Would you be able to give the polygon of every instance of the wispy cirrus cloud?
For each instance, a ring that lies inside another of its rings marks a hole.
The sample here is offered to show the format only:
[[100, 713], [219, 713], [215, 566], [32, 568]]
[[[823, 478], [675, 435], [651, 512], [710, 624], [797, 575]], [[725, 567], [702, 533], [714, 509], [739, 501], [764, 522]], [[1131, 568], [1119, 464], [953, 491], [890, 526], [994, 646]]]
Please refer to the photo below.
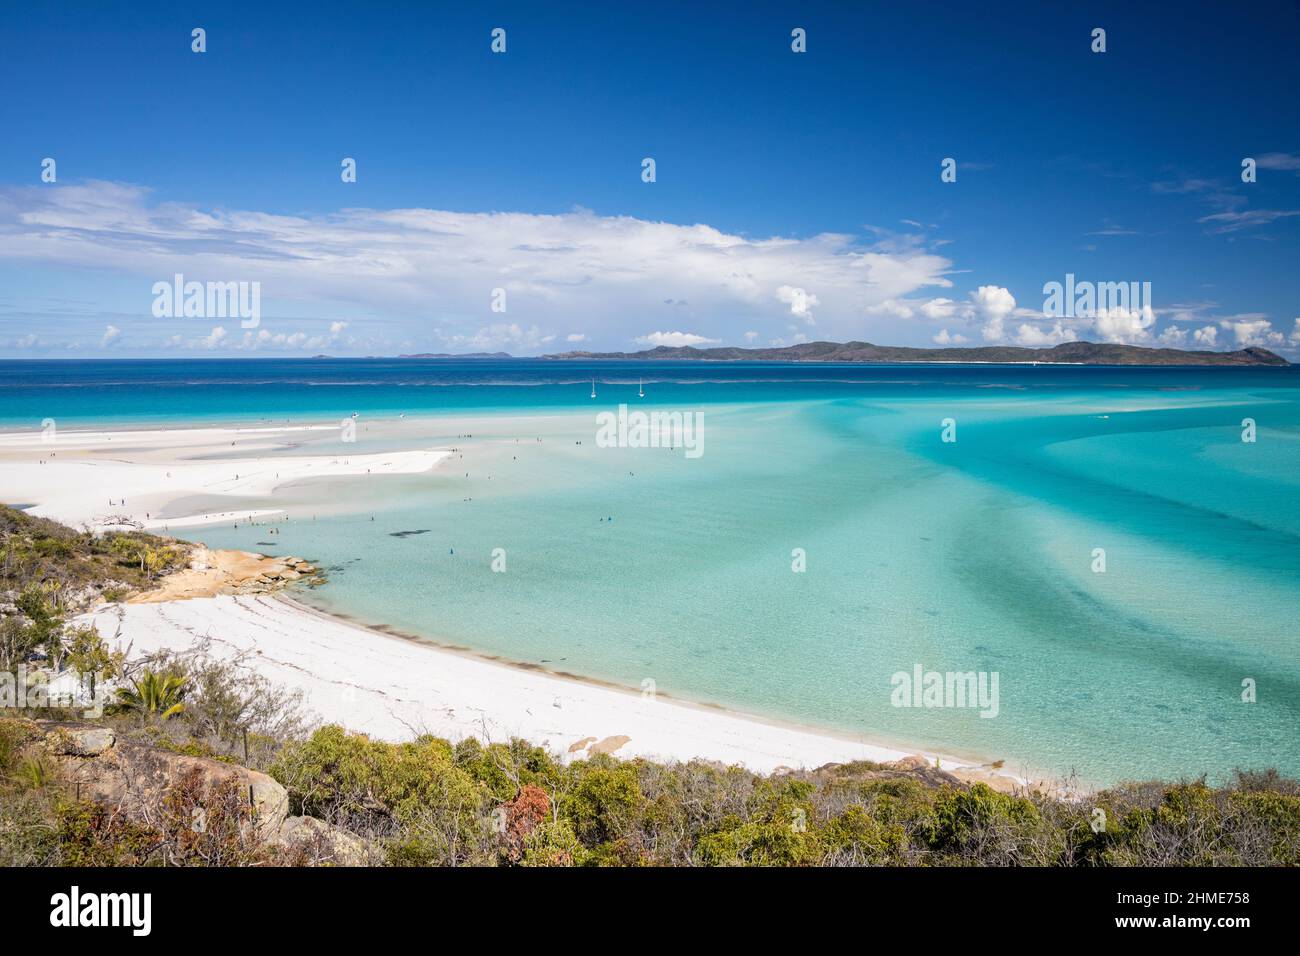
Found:
[[1288, 171], [1293, 171], [1300, 175], [1300, 156], [1283, 152], [1271, 152], [1256, 157], [1257, 167], [1261, 169]]
[[1219, 233], [1227, 233], [1269, 224], [1281, 219], [1300, 216], [1300, 209], [1293, 210], [1254, 209], [1239, 211], [1227, 211], [1201, 217], [1198, 222], [1212, 224], [1212, 231]]

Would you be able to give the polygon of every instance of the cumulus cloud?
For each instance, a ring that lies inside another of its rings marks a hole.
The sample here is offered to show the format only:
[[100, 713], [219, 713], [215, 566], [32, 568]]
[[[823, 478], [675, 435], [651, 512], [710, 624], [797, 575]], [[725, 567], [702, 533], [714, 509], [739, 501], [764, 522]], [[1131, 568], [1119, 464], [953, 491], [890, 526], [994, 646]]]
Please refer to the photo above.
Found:
[[1078, 334], [1074, 329], [1063, 326], [1058, 320], [1051, 328], [1047, 328], [1026, 323], [1019, 325], [1014, 341], [1019, 345], [1029, 347], [1051, 347], [1065, 342], [1078, 341]]
[[1271, 324], [1267, 319], [1253, 315], [1249, 315], [1219, 321], [1219, 326], [1233, 334], [1237, 347], [1257, 346], [1262, 347], [1281, 345], [1285, 340], [1284, 334], [1272, 330]]
[[255, 350], [264, 346], [276, 347], [284, 349], [296, 349], [308, 346], [319, 347], [325, 344], [325, 340], [319, 337], [309, 338], [304, 332], [286, 333], [274, 333], [268, 329], [262, 328], [256, 334], [246, 331], [238, 347], [244, 350]]
[[714, 345], [719, 343], [719, 339], [711, 339], [697, 334], [677, 331], [669, 332], [662, 332], [656, 331], [638, 337], [634, 340], [639, 344], [654, 346], [681, 347], [686, 346]]
[[1181, 347], [1186, 344], [1188, 334], [1186, 330], [1174, 325], [1169, 325], [1158, 335], [1158, 340], [1161, 345], [1169, 347]]
[[907, 320], [912, 318], [914, 314], [912, 307], [904, 302], [896, 300], [889, 300], [882, 303], [868, 307], [866, 311], [868, 315], [889, 317], [900, 320]]
[[536, 325], [524, 327], [517, 323], [496, 323], [476, 329], [469, 334], [436, 332], [439, 339], [450, 348], [472, 351], [530, 351], [552, 343], [556, 336], [542, 330]]
[[[536, 326], [535, 342], [559, 333], [577, 314], [597, 318], [600, 336], [613, 345], [636, 336], [657, 310], [689, 308], [692, 315], [726, 317], [737, 326], [770, 333], [792, 314], [809, 326], [814, 318], [826, 337], [845, 339], [889, 332], [889, 314], [875, 317], [863, 310], [931, 288], [950, 288], [951, 261], [923, 245], [890, 243], [869, 235], [823, 234], [799, 238], [742, 236], [702, 224], [675, 224], [578, 210], [553, 216], [519, 212], [463, 212], [420, 208], [386, 209], [349, 208], [322, 215], [288, 215], [252, 210], [213, 210], [189, 204], [153, 202], [147, 188], [117, 183], [83, 182], [47, 189], [12, 187], [0, 189], [0, 259], [82, 269], [100, 269], [141, 278], [141, 309], [151, 301], [150, 285], [180, 272], [193, 281], [260, 281], [264, 321], [291, 305], [298, 315], [354, 304], [395, 319], [397, 340], [445, 335], [487, 340], [478, 320], [491, 289], [504, 287], [524, 333]], [[721, 335], [722, 328], [700, 330], [701, 337]], [[817, 290], [800, 301], [793, 289]]]
[[1156, 320], [1154, 312], [1149, 305], [1138, 309], [1128, 309], [1120, 307], [1098, 309], [1092, 320], [1094, 329], [1101, 340], [1108, 343], [1129, 344], [1141, 344], [1151, 341], [1153, 328]]
[[1194, 331], [1193, 335], [1194, 343], [1205, 349], [1212, 349], [1216, 347], [1217, 343], [1217, 328], [1213, 326], [1206, 326]]
[[114, 325], [109, 324], [106, 328], [101, 339], [100, 344], [100, 348], [106, 348], [121, 336], [121, 329]]
[[922, 313], [926, 318], [938, 321], [953, 317], [957, 310], [957, 303], [948, 298], [935, 298], [924, 303], [920, 308]]
[[818, 297], [802, 288], [783, 285], [778, 288], [776, 293], [778, 301], [789, 305], [791, 314], [798, 316], [809, 325], [816, 325], [812, 309], [820, 304]]
[[938, 330], [940, 331], [932, 336], [932, 341], [941, 346], [960, 345], [970, 341], [964, 336], [957, 333], [950, 333], [946, 328]]
[[586, 334], [582, 333], [571, 333], [566, 336], [566, 341], [570, 343], [579, 343], [585, 341], [587, 338]]
[[227, 337], [227, 331], [224, 327], [218, 326], [212, 329], [208, 336], [201, 340], [202, 347], [208, 349], [217, 349]]
[[1005, 338], [1004, 325], [1005, 319], [1016, 309], [1016, 301], [1008, 289], [998, 286], [984, 285], [971, 294], [977, 319], [983, 322], [981, 333], [986, 341], [1000, 341]]

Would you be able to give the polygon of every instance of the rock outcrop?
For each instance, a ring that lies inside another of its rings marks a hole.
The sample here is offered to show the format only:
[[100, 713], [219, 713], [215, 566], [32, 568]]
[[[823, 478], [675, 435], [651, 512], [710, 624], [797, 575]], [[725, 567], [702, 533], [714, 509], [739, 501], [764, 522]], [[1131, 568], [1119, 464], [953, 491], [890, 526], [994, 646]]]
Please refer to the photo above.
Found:
[[198, 546], [191, 555], [190, 567], [166, 576], [155, 589], [138, 593], [129, 598], [128, 603], [148, 603], [225, 595], [266, 593], [278, 590], [296, 581], [312, 584], [321, 582], [318, 569], [300, 557], [275, 557], [235, 550], [213, 550]]
[[80, 799], [96, 802], [140, 824], [156, 825], [167, 793], [184, 780], [210, 793], [229, 786], [248, 799], [257, 836], [268, 846], [280, 850], [285, 861], [298, 865], [364, 866], [376, 861], [364, 841], [343, 829], [312, 817], [288, 816], [289, 801], [286, 789], [266, 774], [217, 759], [177, 753], [160, 746], [121, 737], [110, 728], [98, 725], [24, 720], [23, 750], [53, 768], [60, 784]]
[[107, 728], [92, 725], [50, 724], [38, 747], [66, 787], [82, 799], [91, 800], [118, 811], [136, 822], [152, 824], [168, 790], [189, 774], [197, 774], [197, 783], [210, 791], [232, 782], [241, 794], [247, 794], [257, 832], [264, 839], [274, 838], [289, 813], [288, 792], [276, 781], [265, 774], [238, 765], [205, 757], [192, 756], [120, 738]]
[[286, 851], [291, 861], [296, 864], [306, 865], [363, 866], [371, 862], [367, 846], [361, 839], [346, 831], [316, 818], [299, 816], [286, 818], [270, 842]]

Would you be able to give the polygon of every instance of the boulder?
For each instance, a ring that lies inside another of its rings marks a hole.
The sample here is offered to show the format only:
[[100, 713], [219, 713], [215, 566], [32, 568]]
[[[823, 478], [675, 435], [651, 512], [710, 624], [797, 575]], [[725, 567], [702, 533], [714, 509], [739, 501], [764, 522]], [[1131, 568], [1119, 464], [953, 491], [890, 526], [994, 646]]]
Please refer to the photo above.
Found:
[[300, 858], [300, 862], [313, 865], [364, 866], [370, 861], [366, 844], [361, 839], [347, 831], [316, 818], [297, 816], [284, 819], [277, 832], [271, 837], [269, 842]]
[[92, 757], [101, 755], [113, 746], [116, 739], [115, 735], [110, 729], [101, 727], [60, 727], [46, 734], [44, 745], [48, 753], [58, 756]]
[[233, 780], [241, 794], [247, 794], [252, 805], [258, 833], [266, 839], [275, 835], [289, 812], [288, 792], [274, 779], [258, 771], [208, 758], [182, 754], [113, 736], [112, 731], [91, 725], [59, 725], [46, 734], [42, 748], [68, 786], [77, 796], [117, 809], [130, 818], [145, 823], [155, 818], [168, 790], [190, 773], [197, 770], [199, 783], [208, 789]]
[[884, 764], [884, 766], [894, 769], [903, 770], [922, 770], [931, 768], [934, 765], [928, 759], [920, 755], [910, 755], [890, 763]]

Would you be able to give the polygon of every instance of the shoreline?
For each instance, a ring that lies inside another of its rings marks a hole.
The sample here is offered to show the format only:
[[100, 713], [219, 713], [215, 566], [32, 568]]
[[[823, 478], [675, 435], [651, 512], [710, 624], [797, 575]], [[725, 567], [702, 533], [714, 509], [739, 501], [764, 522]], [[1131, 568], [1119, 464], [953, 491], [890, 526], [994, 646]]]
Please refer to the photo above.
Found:
[[510, 661], [379, 626], [366, 625], [301, 603], [282, 591], [274, 594], [234, 595], [139, 603], [102, 605], [78, 618], [79, 623], [94, 623], [108, 640], [139, 655], [166, 650], [182, 653], [209, 639], [212, 656], [239, 662], [287, 691], [303, 691], [305, 708], [325, 722], [391, 741], [428, 733], [454, 741], [470, 736], [497, 743], [517, 736], [571, 761], [606, 752], [618, 758], [684, 762], [695, 759], [742, 765], [755, 772], [770, 773], [859, 760], [887, 763], [919, 757], [968, 783], [981, 782], [1006, 791], [1046, 785], [1042, 779], [939, 751], [911, 749], [657, 693], [650, 695], [606, 681]]
[[[542, 665], [476, 650], [471, 647], [405, 631], [389, 625], [370, 623], [343, 612], [323, 610], [298, 599], [289, 590], [275, 591], [275, 598], [305, 613], [327, 621], [341, 622], [385, 638], [393, 639], [492, 665], [543, 675], [558, 680], [609, 690], [636, 698], [642, 695], [638, 689], [606, 679], [557, 670]], [[907, 756], [927, 756], [932, 762], [937, 758], [946, 766], [966, 769], [988, 767], [994, 763], [1011, 764], [1009, 759], [987, 759], [971, 753], [960, 753], [946, 749], [858, 735], [851, 731], [825, 727], [758, 713], [727, 705], [697, 700], [656, 690], [656, 697], [680, 707], [721, 714], [768, 727], [840, 741], [847, 745], [863, 744]], [[1006, 770], [1004, 775], [1019, 782], [1044, 781], [1048, 775], [1035, 772], [1029, 777]]]

